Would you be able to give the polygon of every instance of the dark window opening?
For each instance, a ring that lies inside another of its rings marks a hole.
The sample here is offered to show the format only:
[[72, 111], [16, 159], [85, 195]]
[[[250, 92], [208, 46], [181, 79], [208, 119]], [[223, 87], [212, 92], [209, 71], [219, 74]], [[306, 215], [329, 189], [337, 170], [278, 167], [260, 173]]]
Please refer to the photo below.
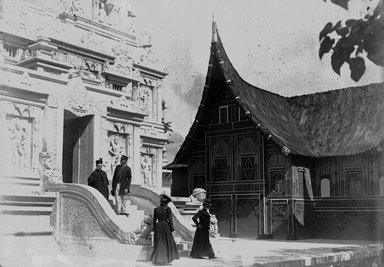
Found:
[[219, 122], [220, 124], [227, 123], [228, 123], [228, 106], [223, 106], [219, 108]]

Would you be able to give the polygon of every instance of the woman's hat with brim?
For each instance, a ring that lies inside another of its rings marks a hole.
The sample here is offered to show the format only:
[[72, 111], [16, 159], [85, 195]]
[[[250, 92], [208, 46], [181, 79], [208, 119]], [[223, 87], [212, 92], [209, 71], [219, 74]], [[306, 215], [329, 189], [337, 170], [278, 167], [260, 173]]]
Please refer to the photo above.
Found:
[[164, 193], [160, 194], [160, 199], [166, 199], [168, 203], [169, 202], [172, 202], [172, 198], [171, 197]]
[[210, 199], [205, 199], [203, 203], [203, 206], [212, 207], [212, 203]]

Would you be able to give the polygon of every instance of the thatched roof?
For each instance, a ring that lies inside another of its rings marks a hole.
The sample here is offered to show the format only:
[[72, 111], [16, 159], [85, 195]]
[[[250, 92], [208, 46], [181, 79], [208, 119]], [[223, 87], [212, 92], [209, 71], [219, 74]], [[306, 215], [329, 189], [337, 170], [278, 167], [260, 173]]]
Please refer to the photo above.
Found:
[[242, 79], [232, 65], [226, 53], [216, 29], [214, 27], [210, 61], [202, 100], [194, 122], [187, 137], [175, 158], [174, 163], [182, 162], [184, 157], [204, 135], [205, 130], [211, 118], [210, 112], [216, 105], [211, 102], [216, 100], [219, 88], [227, 86], [235, 99], [258, 129], [276, 144], [282, 148], [282, 152], [315, 157], [350, 155], [361, 153], [376, 147], [384, 140], [384, 83], [367, 85], [292, 97], [284, 97], [249, 84]]

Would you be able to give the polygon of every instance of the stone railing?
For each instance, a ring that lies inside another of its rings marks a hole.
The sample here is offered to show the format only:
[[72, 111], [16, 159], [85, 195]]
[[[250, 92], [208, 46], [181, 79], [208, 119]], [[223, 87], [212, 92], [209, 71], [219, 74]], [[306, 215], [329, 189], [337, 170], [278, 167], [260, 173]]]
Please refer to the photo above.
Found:
[[[160, 199], [159, 194], [152, 190], [148, 188], [138, 185], [131, 185], [129, 197], [132, 203], [137, 206], [148, 214], [152, 214], [155, 207], [159, 205], [159, 201]], [[171, 202], [167, 205], [171, 208], [173, 216], [173, 222], [176, 233], [176, 235], [180, 236], [182, 240], [187, 241], [193, 241], [195, 229], [190, 222], [185, 219], [180, 213], [174, 204]]]
[[61, 244], [65, 243], [69, 244], [74, 243], [86, 244], [90, 246], [94, 243], [108, 241], [129, 244], [135, 244], [135, 236], [133, 232], [137, 227], [136, 220], [116, 215], [109, 203], [96, 189], [85, 185], [75, 184], [53, 183], [48, 185], [48, 191], [53, 192], [59, 192], [58, 197], [55, 203], [51, 217], [51, 223], [54, 229], [54, 238]]

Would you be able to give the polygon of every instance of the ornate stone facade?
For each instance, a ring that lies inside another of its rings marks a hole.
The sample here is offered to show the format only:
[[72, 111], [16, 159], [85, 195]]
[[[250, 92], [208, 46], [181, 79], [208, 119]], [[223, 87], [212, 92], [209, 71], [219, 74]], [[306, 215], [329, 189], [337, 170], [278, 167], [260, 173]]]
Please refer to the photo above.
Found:
[[[0, 165], [16, 172], [27, 171], [49, 177], [51, 182], [58, 181], [85, 183], [84, 177], [94, 169], [94, 160], [100, 157], [104, 159], [104, 167], [110, 180], [122, 154], [129, 156], [128, 164], [132, 170], [135, 182], [161, 191], [160, 153], [167, 138], [159, 127], [161, 121], [158, 115], [159, 84], [166, 74], [159, 69], [154, 60], [146, 60], [151, 47], [150, 35], [135, 32], [135, 15], [128, 1], [122, 0], [63, 0], [45, 1], [43, 6], [39, 1], [22, 0], [18, 1], [3, 0], [1, 6], [0, 37], [0, 126], [2, 134], [0, 141], [1, 151], [7, 154], [1, 160]], [[142, 153], [141, 137], [154, 147]]]

